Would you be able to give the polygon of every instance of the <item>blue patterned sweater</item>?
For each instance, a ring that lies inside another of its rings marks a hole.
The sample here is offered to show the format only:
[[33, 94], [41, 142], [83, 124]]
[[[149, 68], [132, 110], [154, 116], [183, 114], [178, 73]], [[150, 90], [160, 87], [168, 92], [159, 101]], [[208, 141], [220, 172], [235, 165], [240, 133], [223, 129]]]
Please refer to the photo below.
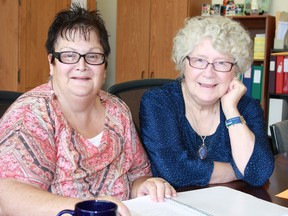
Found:
[[242, 97], [238, 105], [238, 110], [244, 118], [248, 126], [255, 136], [255, 146], [251, 157], [245, 170], [244, 175], [240, 173], [235, 164], [232, 157], [228, 130], [225, 125], [225, 117], [220, 104], [220, 123], [215, 133], [206, 137], [205, 143], [208, 149], [208, 154], [207, 158], [203, 160], [199, 159], [197, 153], [202, 141], [200, 137], [194, 130], [189, 123], [185, 115], [185, 108], [180, 81], [177, 80], [164, 86], [147, 91], [142, 98], [140, 106], [141, 139], [151, 161], [153, 175], [157, 177], [161, 177], [167, 180], [175, 187], [182, 187], [194, 185], [200, 186], [204, 186], [208, 184], [214, 167], [213, 161], [226, 162], [231, 163], [237, 178], [242, 180], [253, 186], [261, 186], [268, 180], [272, 173], [274, 168], [274, 158], [269, 143], [264, 120], [263, 111], [258, 101], [246, 95]]

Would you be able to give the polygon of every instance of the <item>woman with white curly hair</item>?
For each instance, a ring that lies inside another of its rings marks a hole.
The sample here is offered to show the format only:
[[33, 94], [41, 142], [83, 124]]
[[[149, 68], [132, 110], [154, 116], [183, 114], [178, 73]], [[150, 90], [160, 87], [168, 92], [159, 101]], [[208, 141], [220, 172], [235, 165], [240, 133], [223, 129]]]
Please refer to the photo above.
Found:
[[264, 184], [273, 172], [274, 164], [273, 154], [270, 148], [264, 120], [263, 111], [258, 101], [246, 95], [246, 87], [237, 77], [247, 71], [252, 63], [253, 43], [247, 31], [237, 22], [227, 17], [219, 16], [195, 17], [186, 20], [185, 26], [178, 32], [174, 39], [173, 54], [173, 59], [180, 74], [178, 79], [164, 86], [146, 92], [141, 101], [140, 113], [142, 141], [151, 160], [153, 175], [164, 178], [177, 188], [192, 185], [204, 186], [209, 184], [224, 183], [238, 180], [242, 180], [253, 186], [259, 186]]

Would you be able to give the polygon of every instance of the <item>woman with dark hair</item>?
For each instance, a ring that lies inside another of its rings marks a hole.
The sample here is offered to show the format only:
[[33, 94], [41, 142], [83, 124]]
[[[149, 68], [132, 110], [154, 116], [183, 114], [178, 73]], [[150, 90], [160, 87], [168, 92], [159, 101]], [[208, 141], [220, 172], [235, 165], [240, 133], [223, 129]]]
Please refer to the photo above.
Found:
[[108, 34], [103, 21], [97, 11], [88, 11], [74, 4], [72, 8], [58, 13], [49, 29], [46, 45], [50, 70], [50, 81], [23, 94], [8, 110], [1, 119], [0, 126], [0, 215], [36, 215], [47, 216], [55, 215], [62, 209], [74, 209], [74, 205], [81, 200], [94, 199], [109, 200], [115, 202], [121, 215], [130, 215], [129, 211], [121, 201], [149, 193], [153, 201], [161, 201], [166, 197], [174, 196], [176, 192], [172, 186], [161, 178], [152, 178], [150, 164], [137, 135], [129, 109], [120, 99], [101, 90], [106, 76], [107, 58], [110, 52]]

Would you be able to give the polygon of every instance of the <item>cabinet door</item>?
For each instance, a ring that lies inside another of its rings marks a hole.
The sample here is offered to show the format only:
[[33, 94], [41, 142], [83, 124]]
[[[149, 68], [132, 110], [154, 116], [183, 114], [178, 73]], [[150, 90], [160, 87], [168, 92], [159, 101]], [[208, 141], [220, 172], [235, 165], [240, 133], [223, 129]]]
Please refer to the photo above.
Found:
[[18, 5], [18, 1], [14, 0], [7, 1], [1, 1], [0, 12], [0, 25], [3, 31], [0, 35], [0, 45], [1, 49], [0, 56], [0, 90], [17, 90], [17, 84], [18, 62], [18, 9], [19, 9]]
[[188, 14], [188, 0], [151, 0], [151, 20], [150, 25], [150, 63], [149, 69], [151, 78], [157, 77], [158, 78], [176, 78], [179, 73], [175, 69], [175, 65], [171, 59], [173, 43], [173, 39], [178, 30], [184, 25], [184, 21]]
[[49, 75], [49, 68], [45, 44], [47, 37], [48, 28], [52, 21], [56, 13], [60, 10], [66, 8], [70, 5], [71, 0], [51, 0], [47, 1], [31, 0], [21, 0], [20, 19], [20, 65], [20, 82], [19, 91], [27, 91], [39, 85], [48, 81]]
[[125, 81], [137, 79], [148, 78], [149, 50], [149, 33], [150, 11], [150, 0], [118, 0], [117, 5], [117, 37], [116, 41], [117, 47], [116, 53], [117, 57], [116, 62], [116, 81], [117, 83]]

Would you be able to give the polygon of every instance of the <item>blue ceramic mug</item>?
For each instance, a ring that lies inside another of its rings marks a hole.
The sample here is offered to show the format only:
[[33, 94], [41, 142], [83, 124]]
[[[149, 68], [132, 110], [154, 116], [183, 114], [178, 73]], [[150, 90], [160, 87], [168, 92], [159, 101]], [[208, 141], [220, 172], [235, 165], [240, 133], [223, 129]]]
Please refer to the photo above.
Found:
[[118, 207], [115, 203], [107, 201], [101, 200], [86, 200], [88, 201], [83, 201], [76, 204], [74, 210], [71, 210], [67, 209], [62, 211], [57, 214], [57, 216], [61, 216], [63, 214], [69, 214], [73, 216], [117, 216], [118, 211]]

